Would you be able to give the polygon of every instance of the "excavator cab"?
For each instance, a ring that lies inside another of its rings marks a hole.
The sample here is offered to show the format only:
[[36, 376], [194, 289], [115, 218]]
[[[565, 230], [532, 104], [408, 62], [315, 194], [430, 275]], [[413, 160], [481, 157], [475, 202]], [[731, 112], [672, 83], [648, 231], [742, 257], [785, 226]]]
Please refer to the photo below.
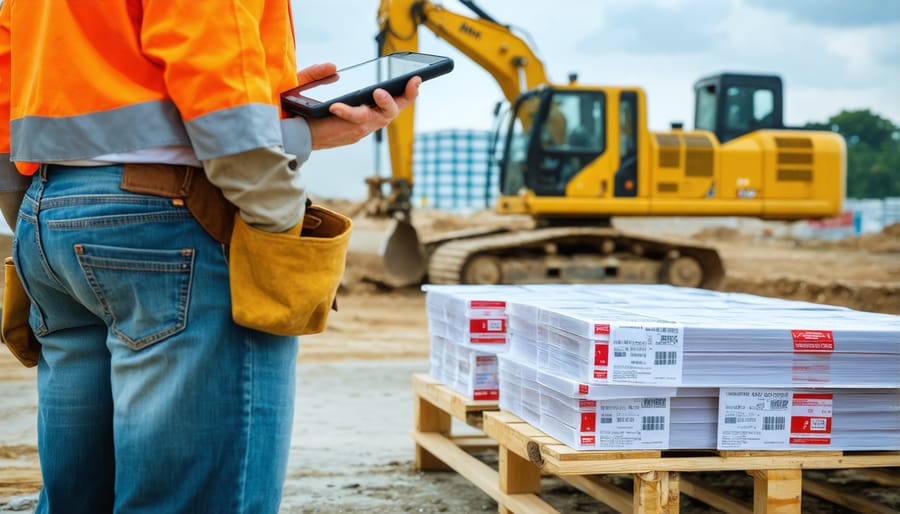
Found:
[[605, 141], [603, 134], [605, 123], [605, 95], [604, 91], [590, 90], [562, 89], [543, 87], [523, 94], [514, 104], [506, 135], [497, 138], [505, 143], [500, 163], [500, 176], [501, 194], [505, 196], [516, 196], [524, 187], [539, 196], [564, 196], [567, 183], [590, 162], [603, 153]]
[[695, 110], [695, 129], [700, 130], [708, 130], [716, 135], [721, 144], [751, 132], [762, 129], [784, 129], [783, 114], [782, 82], [779, 76], [730, 73], [722, 73], [702, 78], [695, 83], [694, 87], [696, 95]]

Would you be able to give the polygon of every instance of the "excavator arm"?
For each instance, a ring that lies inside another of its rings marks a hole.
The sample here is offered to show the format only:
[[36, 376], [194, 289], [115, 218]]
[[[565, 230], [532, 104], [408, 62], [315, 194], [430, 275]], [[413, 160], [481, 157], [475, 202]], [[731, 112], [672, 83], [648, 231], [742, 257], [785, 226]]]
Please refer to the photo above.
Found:
[[[547, 82], [543, 64], [526, 42], [514, 34], [508, 26], [500, 24], [469, 0], [462, 1], [477, 17], [464, 16], [450, 11], [439, 5], [426, 0], [381, 0], [378, 15], [379, 32], [377, 38], [380, 55], [401, 51], [418, 51], [418, 29], [422, 25], [460, 51], [492, 75], [508, 101], [513, 102], [522, 92]], [[367, 210], [369, 215], [391, 217], [409, 221], [410, 199], [413, 177], [414, 108], [404, 110], [386, 129], [391, 166], [390, 177], [375, 176], [368, 179], [369, 195]], [[390, 192], [383, 193], [386, 184]]]

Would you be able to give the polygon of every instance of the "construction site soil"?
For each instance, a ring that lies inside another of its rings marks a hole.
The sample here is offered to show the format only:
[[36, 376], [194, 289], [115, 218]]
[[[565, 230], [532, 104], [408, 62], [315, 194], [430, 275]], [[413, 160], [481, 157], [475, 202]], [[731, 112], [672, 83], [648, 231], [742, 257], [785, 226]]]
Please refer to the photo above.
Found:
[[[294, 437], [281, 513], [384, 512], [496, 512], [496, 502], [453, 472], [417, 472], [413, 466], [411, 375], [428, 371], [429, 342], [423, 294], [418, 287], [388, 288], [377, 278], [380, 262], [372, 246], [388, 222], [357, 216], [344, 280], [339, 295], [340, 310], [332, 315], [325, 333], [301, 338]], [[677, 238], [718, 249], [727, 273], [719, 289], [843, 306], [866, 311], [900, 314], [900, 224], [889, 226], [879, 233], [830, 241], [787, 237], [785, 226], [766, 224], [684, 220], [627, 219], [614, 221], [618, 228], [638, 235]], [[36, 411], [35, 370], [23, 368], [3, 349], [0, 357], [0, 512], [32, 511], [41, 483], [36, 446]], [[463, 216], [419, 209], [412, 220], [423, 236], [475, 226], [528, 226], [528, 220], [504, 218], [486, 211]], [[840, 470], [810, 474], [856, 496], [877, 500], [889, 509], [900, 510], [897, 484], [878, 484], [860, 471]], [[541, 496], [562, 512], [613, 512], [556, 478], [546, 477]], [[752, 480], [745, 473], [704, 473], [703, 480], [749, 502], [753, 497]], [[812, 496], [803, 496], [803, 512], [851, 512]], [[681, 512], [718, 512], [683, 495]], [[324, 202], [343, 212], [352, 212], [356, 205], [346, 202]], [[0, 251], [9, 256], [10, 237], [2, 236]], [[628, 488], [628, 476], [613, 476], [610, 480]], [[485, 452], [484, 461], [496, 466], [496, 453]], [[468, 430], [461, 424], [453, 430]]]

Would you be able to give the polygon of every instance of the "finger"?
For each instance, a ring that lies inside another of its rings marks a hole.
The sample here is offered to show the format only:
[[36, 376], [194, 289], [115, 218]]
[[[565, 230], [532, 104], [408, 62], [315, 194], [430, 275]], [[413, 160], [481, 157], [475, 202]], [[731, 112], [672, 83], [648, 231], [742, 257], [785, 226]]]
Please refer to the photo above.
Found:
[[415, 99], [417, 97], [419, 88], [423, 81], [420, 76], [415, 76], [407, 82], [405, 90], [404, 96], [411, 99]]
[[379, 88], [374, 91], [373, 95], [376, 105], [381, 111], [382, 114], [387, 118], [392, 119], [399, 113], [400, 109], [394, 99], [386, 90]]
[[297, 76], [299, 84], [304, 84], [333, 75], [336, 71], [336, 65], [332, 63], [318, 63], [320, 64], [315, 64], [298, 71]]
[[418, 95], [419, 88], [423, 80], [417, 76], [409, 80], [406, 85], [404, 93], [401, 97], [396, 97], [395, 101], [401, 110], [412, 104]]
[[352, 107], [344, 103], [335, 103], [328, 109], [332, 114], [342, 119], [355, 124], [362, 124], [369, 120], [372, 111], [370, 107], [366, 106], [360, 106]]

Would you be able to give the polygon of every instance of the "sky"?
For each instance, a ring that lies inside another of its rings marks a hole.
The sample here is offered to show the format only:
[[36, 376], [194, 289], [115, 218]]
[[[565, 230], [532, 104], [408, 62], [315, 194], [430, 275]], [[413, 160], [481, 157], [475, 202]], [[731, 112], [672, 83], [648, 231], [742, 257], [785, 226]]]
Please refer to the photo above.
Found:
[[[478, 5], [501, 23], [512, 26], [540, 57], [551, 82], [565, 83], [570, 72], [577, 72], [581, 84], [642, 87], [647, 92], [649, 129], [666, 131], [672, 121], [683, 121], [686, 128], [693, 128], [693, 83], [700, 77], [725, 71], [776, 74], [784, 80], [785, 122], [788, 126], [826, 120], [844, 110], [868, 109], [900, 125], [900, 0], [552, 0], [479, 0]], [[423, 84], [416, 105], [416, 132], [454, 128], [492, 130], [494, 104], [504, 97], [492, 77], [450, 45], [421, 26], [419, 52], [447, 55], [455, 60], [454, 72]], [[293, 0], [298, 66], [330, 61], [342, 67], [375, 57], [377, 0]], [[375, 173], [376, 148], [372, 137], [349, 147], [315, 152], [303, 169], [310, 192], [322, 198], [364, 199], [364, 178]], [[448, 0], [440, 3], [450, 11], [476, 17], [459, 1]], [[389, 174], [386, 145], [381, 145], [381, 174]]]

